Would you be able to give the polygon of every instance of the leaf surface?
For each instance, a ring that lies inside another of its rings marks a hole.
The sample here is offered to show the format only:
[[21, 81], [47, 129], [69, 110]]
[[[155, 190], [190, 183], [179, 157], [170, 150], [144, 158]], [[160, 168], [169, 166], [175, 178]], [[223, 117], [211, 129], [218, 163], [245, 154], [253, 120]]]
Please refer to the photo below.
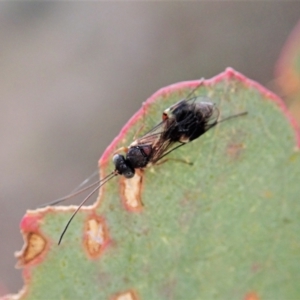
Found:
[[[75, 207], [51, 207], [27, 212], [21, 223], [21, 229], [28, 244], [19, 255], [19, 261], [23, 266], [25, 285], [18, 297], [22, 299], [238, 299], [300, 299], [300, 253], [299, 224], [300, 212], [299, 197], [300, 159], [299, 154], [300, 136], [295, 124], [280, 99], [254, 82], [228, 68], [225, 72], [209, 80], [203, 80], [196, 94], [210, 99], [219, 106], [221, 118], [247, 110], [248, 115], [222, 123], [198, 139], [171, 153], [167, 162], [147, 168], [142, 175], [141, 206], [131, 210], [124, 198], [123, 182], [120, 176], [109, 181], [101, 190], [97, 203], [80, 211], [71, 224], [60, 246], [57, 245], [58, 238]], [[160, 90], [147, 100], [141, 110], [137, 112], [107, 149], [99, 161], [101, 179], [114, 169], [111, 159], [115, 150], [130, 143], [142, 124], [145, 132], [161, 121], [163, 111], [169, 106], [186, 97], [200, 82], [192, 81], [175, 84]], [[171, 159], [180, 159], [194, 162], [192, 166]]]

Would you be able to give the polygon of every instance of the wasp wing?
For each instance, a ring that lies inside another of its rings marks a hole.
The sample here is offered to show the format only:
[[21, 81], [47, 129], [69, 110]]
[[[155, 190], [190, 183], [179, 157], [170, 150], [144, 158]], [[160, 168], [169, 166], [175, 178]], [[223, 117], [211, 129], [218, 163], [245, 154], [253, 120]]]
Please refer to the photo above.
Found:
[[134, 146], [149, 145], [153, 145], [158, 141], [165, 130], [166, 126], [167, 125], [165, 121], [163, 121], [161, 122], [152, 128], [152, 129], [142, 136], [133, 141], [129, 146], [129, 148]]

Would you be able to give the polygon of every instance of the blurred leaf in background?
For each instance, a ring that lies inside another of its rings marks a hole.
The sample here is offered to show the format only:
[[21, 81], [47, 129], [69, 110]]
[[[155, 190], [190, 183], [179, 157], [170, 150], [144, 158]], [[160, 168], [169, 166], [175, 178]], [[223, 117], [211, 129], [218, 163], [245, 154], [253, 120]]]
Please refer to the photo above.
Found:
[[276, 82], [277, 82], [280, 89], [279, 93], [283, 95], [283, 99], [285, 99], [290, 110], [300, 125], [300, 21], [293, 30], [287, 40], [284, 46], [276, 66], [275, 75]]

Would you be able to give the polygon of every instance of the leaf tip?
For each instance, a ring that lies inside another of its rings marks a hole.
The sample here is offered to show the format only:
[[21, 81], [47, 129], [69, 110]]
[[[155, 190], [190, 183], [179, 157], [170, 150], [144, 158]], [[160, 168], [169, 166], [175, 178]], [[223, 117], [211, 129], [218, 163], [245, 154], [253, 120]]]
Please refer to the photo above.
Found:
[[296, 142], [296, 146], [299, 150], [300, 146], [300, 130], [296, 120], [288, 109], [284, 101], [280, 97], [257, 82], [248, 78], [242, 74], [233, 69], [229, 67], [225, 71], [210, 79], [205, 81], [208, 85], [212, 85], [221, 81], [226, 80], [230, 80], [234, 79], [242, 83], [247, 87], [255, 89], [260, 93], [266, 98], [276, 104], [288, 120], [293, 128]]

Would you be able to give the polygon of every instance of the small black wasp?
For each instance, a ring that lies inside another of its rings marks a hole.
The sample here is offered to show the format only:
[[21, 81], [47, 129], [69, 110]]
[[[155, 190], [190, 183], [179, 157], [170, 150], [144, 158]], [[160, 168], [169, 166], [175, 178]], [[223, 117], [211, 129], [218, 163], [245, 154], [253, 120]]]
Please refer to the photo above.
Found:
[[121, 148], [127, 155], [114, 154], [113, 161], [116, 168], [117, 174], [125, 176], [127, 178], [133, 177], [135, 173], [135, 169], [147, 167], [149, 164], [154, 165], [164, 157], [174, 150], [199, 137], [216, 125], [226, 120], [247, 114], [247, 112], [244, 112], [230, 116], [219, 121], [219, 111], [216, 105], [210, 102], [195, 102], [196, 97], [188, 100], [184, 99], [171, 106], [164, 111], [162, 117], [163, 121], [156, 126], [142, 137], [137, 139], [130, 144], [128, 148]]
[[[126, 178], [132, 178], [135, 174], [135, 169], [143, 169], [150, 165], [155, 165], [164, 157], [176, 149], [196, 139], [218, 124], [226, 120], [247, 114], [247, 112], [239, 113], [220, 120], [218, 120], [220, 114], [219, 110], [215, 104], [211, 102], [195, 101], [200, 97], [190, 97], [199, 86], [197, 86], [189, 95], [187, 98], [180, 101], [166, 109], [162, 115], [162, 121], [143, 136], [135, 140], [127, 147], [123, 147], [116, 151], [113, 157], [113, 162], [115, 166], [115, 170], [104, 178], [77, 192], [68, 196], [49, 203], [51, 205], [59, 203], [67, 199], [96, 185], [96, 187], [81, 203], [70, 218], [63, 231], [58, 242], [59, 245], [67, 229], [75, 215], [84, 204], [101, 186], [114, 177], [118, 175], [122, 175]], [[118, 154], [123, 151], [125, 155]]]

